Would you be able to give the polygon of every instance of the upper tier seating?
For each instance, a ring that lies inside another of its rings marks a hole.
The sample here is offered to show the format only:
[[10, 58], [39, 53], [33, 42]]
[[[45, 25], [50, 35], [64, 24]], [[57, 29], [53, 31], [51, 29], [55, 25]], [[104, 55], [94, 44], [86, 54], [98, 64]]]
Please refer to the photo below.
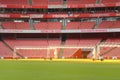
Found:
[[48, 1], [46, 0], [32, 0], [32, 5], [36, 5], [47, 6], [48, 5]]
[[69, 22], [68, 24], [67, 22], [66, 29], [79, 29], [80, 23], [81, 22]]
[[95, 4], [96, 2], [96, 0], [66, 0], [66, 3], [69, 5], [82, 4]]
[[7, 58], [12, 58], [13, 56], [13, 52], [8, 48], [6, 48], [8, 47], [4, 45], [6, 44], [3, 44], [0, 40], [0, 57]]
[[39, 22], [41, 23], [37, 23], [34, 25], [35, 29], [40, 30], [61, 30], [62, 26], [63, 25], [59, 22]]
[[116, 3], [120, 2], [120, 0], [101, 0], [101, 3]]
[[28, 5], [28, 0], [0, 0], [0, 4], [9, 4], [22, 5]]
[[100, 29], [105, 28], [107, 29], [112, 28], [120, 28], [120, 21], [104, 21], [102, 22], [98, 25], [99, 30]]
[[81, 22], [81, 25], [80, 23], [79, 29], [93, 29], [95, 24], [95, 22]]
[[95, 22], [69, 22], [68, 24], [67, 22], [66, 29], [90, 29], [94, 28]]
[[2, 22], [2, 25], [3, 29], [16, 29], [29, 30], [30, 28], [29, 24], [26, 22]]
[[48, 0], [48, 5], [62, 5], [62, 0]]

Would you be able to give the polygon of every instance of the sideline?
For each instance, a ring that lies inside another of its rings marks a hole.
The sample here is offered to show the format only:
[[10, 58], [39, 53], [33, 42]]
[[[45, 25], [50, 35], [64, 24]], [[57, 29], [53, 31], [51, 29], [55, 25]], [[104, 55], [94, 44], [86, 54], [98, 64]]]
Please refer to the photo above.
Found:
[[94, 61], [91, 59], [2, 59], [0, 60], [11, 61], [52, 61], [61, 62], [59, 61], [64, 62], [64, 61], [67, 62], [104, 62], [107, 63], [105, 62], [114, 63], [120, 63], [120, 59], [118, 60], [110, 60], [106, 59], [102, 61], [100, 60], [94, 60]]

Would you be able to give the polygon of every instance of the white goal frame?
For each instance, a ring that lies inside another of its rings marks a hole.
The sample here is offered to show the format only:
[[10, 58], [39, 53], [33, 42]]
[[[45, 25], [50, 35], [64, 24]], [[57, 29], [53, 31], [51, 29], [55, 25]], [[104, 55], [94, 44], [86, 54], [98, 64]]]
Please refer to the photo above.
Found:
[[[100, 56], [100, 48], [105, 47], [115, 47], [119, 48], [120, 46], [119, 44], [110, 44], [104, 43], [106, 44], [101, 44], [97, 46], [97, 51], [96, 49], [97, 53], [97, 58], [101, 57]], [[114, 57], [114, 56], [113, 55], [113, 57]]]
[[73, 48], [80, 49], [90, 49], [93, 51], [91, 52], [93, 56], [91, 57], [95, 59], [96, 57], [96, 45], [95, 47], [91, 46], [90, 47], [84, 46], [50, 46], [46, 47], [36, 46], [15, 46], [14, 49], [13, 54], [13, 58], [16, 58], [17, 54], [17, 50], [23, 49], [30, 50], [28, 49], [34, 50], [32, 49], [37, 50], [46, 49], [47, 51], [47, 57], [50, 57], [48, 56], [50, 51], [50, 50], [54, 50], [54, 53], [55, 57], [53, 58], [58, 58], [57, 53], [57, 49], [60, 48], [64, 48], [62, 49], [66, 48], [70, 48], [69, 49]]

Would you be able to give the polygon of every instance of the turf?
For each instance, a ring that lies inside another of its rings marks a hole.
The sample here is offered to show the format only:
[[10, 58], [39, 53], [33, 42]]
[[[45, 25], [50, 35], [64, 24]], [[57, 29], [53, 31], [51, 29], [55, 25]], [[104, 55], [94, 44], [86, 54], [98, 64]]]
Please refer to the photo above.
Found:
[[92, 62], [62, 62], [44, 61], [12, 61], [6, 61], [0, 60], [0, 80], [120, 80], [120, 63], [110, 63], [98, 62], [100, 63]]

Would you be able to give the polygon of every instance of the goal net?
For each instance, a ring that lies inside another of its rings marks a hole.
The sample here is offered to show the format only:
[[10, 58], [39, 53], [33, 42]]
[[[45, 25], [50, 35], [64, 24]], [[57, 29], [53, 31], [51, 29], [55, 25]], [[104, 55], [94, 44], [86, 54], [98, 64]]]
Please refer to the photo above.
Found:
[[[96, 52], [95, 47], [82, 47], [78, 46], [80, 47], [76, 46], [78, 47], [72, 46], [53, 46], [45, 47], [27, 46], [18, 46], [14, 47], [14, 54], [13, 52], [14, 56], [12, 57], [17, 58], [27, 58], [25, 59], [30, 58], [81, 58], [86, 57], [84, 58], [90, 57], [95, 58], [96, 54], [95, 56]], [[89, 52], [89, 54], [83, 53], [84, 51]]]
[[97, 48], [97, 54], [98, 58], [103, 57], [101, 58], [110, 59], [116, 59], [120, 58], [120, 45], [118, 44], [109, 44], [105, 43], [105, 44], [98, 45]]

